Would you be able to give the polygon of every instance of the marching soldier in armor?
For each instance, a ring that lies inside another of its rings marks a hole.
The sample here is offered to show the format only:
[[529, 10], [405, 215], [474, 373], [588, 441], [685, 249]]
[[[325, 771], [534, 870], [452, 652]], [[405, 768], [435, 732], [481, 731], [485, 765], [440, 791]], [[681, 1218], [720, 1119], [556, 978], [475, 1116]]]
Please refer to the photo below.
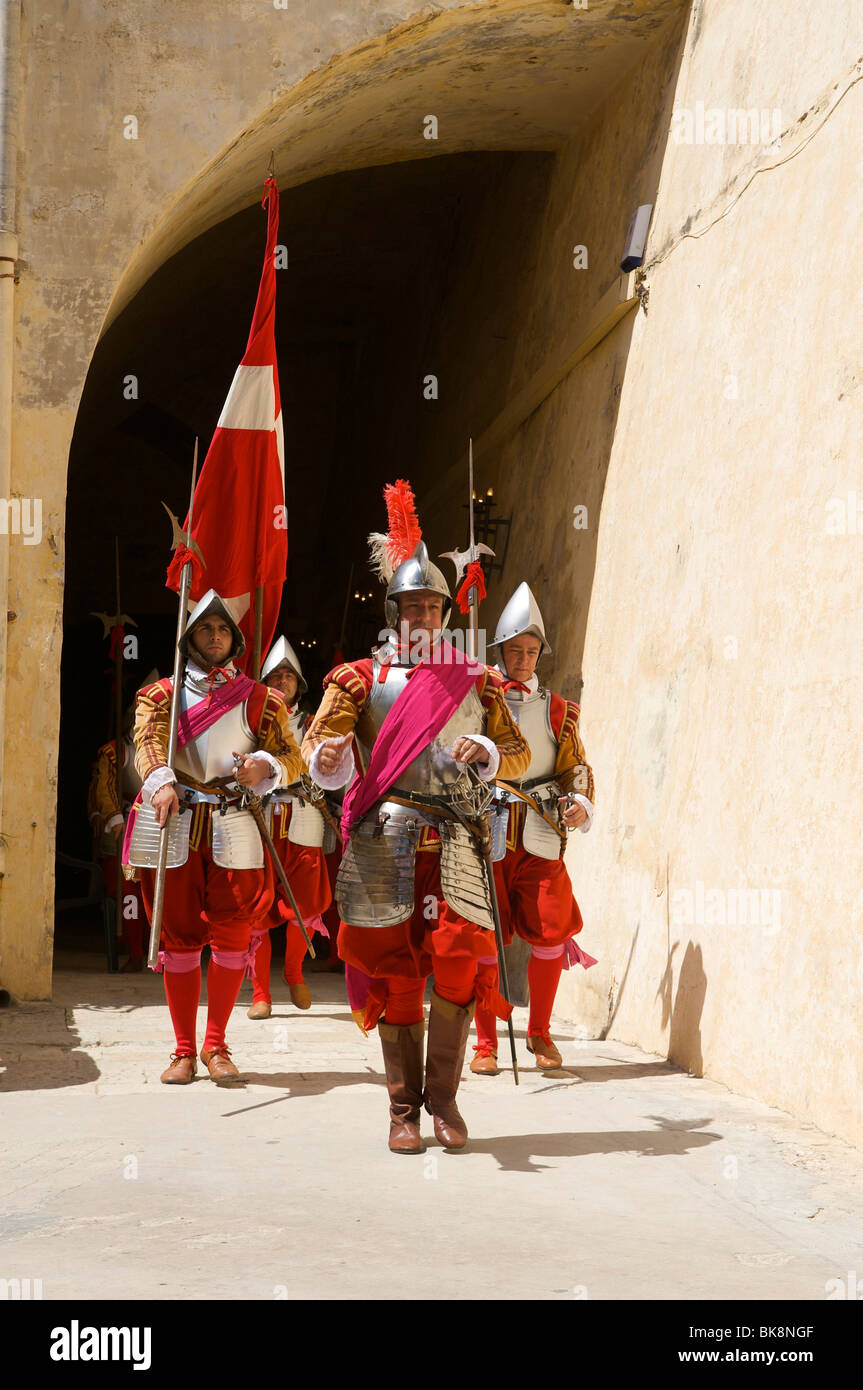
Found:
[[[139, 868], [147, 913], [151, 915], [160, 825], [169, 822], [160, 959], [177, 1047], [161, 1080], [167, 1084], [188, 1084], [196, 1073], [196, 1018], [201, 989], [201, 953], [204, 943], [211, 947], [207, 979], [208, 1016], [201, 1060], [217, 1083], [239, 1077], [225, 1040], [225, 1030], [247, 966], [251, 965], [250, 944], [254, 928], [268, 915], [274, 896], [273, 871], [252, 816], [239, 805], [242, 787], [261, 795], [297, 780], [303, 770], [299, 750], [291, 732], [287, 707], [280, 693], [245, 676], [233, 663], [246, 647], [243, 636], [223, 600], [211, 589], [194, 608], [178, 647], [184, 660], [175, 769], [166, 765], [172, 678], [157, 681], [138, 692], [135, 732], [136, 766], [143, 783], [140, 801], [128, 825], [123, 862]], [[234, 754], [243, 756], [235, 769]]]
[[[308, 796], [312, 788], [307, 783], [274, 790], [269, 799], [272, 815], [270, 831], [310, 937], [313, 931], [329, 935], [321, 917], [333, 898], [324, 854], [335, 848], [336, 833]], [[278, 894], [264, 925], [256, 955], [253, 978], [253, 1002], [247, 1013], [250, 1019], [270, 1018], [272, 1007], [269, 981], [272, 949], [269, 930], [286, 923], [285, 961], [283, 975], [295, 1007], [308, 1010], [312, 999], [301, 971], [307, 948], [302, 932], [287, 902]], [[262, 667], [261, 680], [268, 686], [279, 691], [287, 702], [291, 732], [299, 745], [309, 718], [298, 702], [308, 688], [298, 658], [285, 637], [281, 635], [274, 644]]]
[[[339, 955], [371, 979], [364, 1026], [379, 1025], [390, 1104], [390, 1149], [398, 1154], [423, 1152], [418, 1123], [422, 1104], [433, 1117], [435, 1135], [443, 1147], [461, 1149], [468, 1131], [455, 1103], [475, 1000], [507, 1017], [509, 1010], [491, 983], [491, 972], [477, 972], [477, 962], [494, 948], [493, 922], [488, 885], [474, 837], [451, 809], [459, 798], [468, 797], [477, 780], [520, 776], [529, 765], [529, 751], [508, 711], [499, 675], [465, 658], [443, 636], [451, 598], [444, 576], [430, 560], [413, 513], [413, 534], [390, 555], [385, 610], [390, 632], [371, 657], [338, 666], [326, 677], [324, 699], [307, 732], [302, 748], [314, 781], [326, 789], [343, 786], [359, 772], [345, 798], [342, 827], [347, 839], [335, 890], [340, 912]], [[435, 974], [429, 1021], [427, 1057], [423, 1075], [423, 1000], [426, 978]]]
[[[135, 711], [130, 707], [123, 722], [122, 763], [118, 789], [116, 740], [112, 740], [100, 746], [93, 768], [88, 793], [88, 812], [94, 838], [95, 854], [102, 873], [106, 895], [113, 898], [117, 893], [117, 856], [121, 848], [125, 819], [142, 785], [134, 764], [135, 752], [131, 734]], [[121, 971], [138, 972], [144, 969], [143, 943], [145, 916], [139, 883], [129, 883], [117, 909], [129, 957]]]
[[[497, 805], [492, 815], [496, 883], [506, 944], [515, 933], [532, 946], [527, 976], [531, 1001], [526, 1043], [540, 1070], [559, 1068], [563, 1060], [548, 1031], [561, 970], [576, 961], [586, 968], [596, 962], [572, 940], [584, 924], [563, 859], [567, 831], [579, 828], [586, 833], [593, 819], [594, 783], [577, 728], [579, 706], [541, 686], [533, 672], [541, 655], [551, 652], [539, 607], [526, 582], [521, 584], [505, 607], [489, 648], [498, 647], [506, 701], [531, 750], [530, 765], [508, 789], [497, 788]], [[477, 1041], [471, 1071], [485, 1076], [498, 1073], [496, 1023], [492, 1011], [476, 1008]], [[483, 963], [496, 970], [493, 958]]]

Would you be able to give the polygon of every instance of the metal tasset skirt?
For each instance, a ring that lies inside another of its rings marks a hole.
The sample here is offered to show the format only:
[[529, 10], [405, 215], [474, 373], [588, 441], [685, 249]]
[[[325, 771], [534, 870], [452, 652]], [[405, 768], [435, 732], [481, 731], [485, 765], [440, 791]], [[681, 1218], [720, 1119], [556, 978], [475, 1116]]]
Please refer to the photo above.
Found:
[[[218, 866], [231, 869], [261, 869], [264, 865], [264, 847], [255, 821], [249, 812], [230, 802], [224, 797], [184, 788], [179, 813], [169, 817], [167, 869], [182, 867], [188, 860], [190, 845], [190, 833], [195, 803], [203, 801], [213, 806], [210, 817], [213, 860]], [[129, 849], [129, 864], [136, 867], [153, 869], [157, 868], [160, 832], [152, 805], [142, 804], [138, 806]]]
[[[491, 902], [482, 858], [472, 832], [446, 812], [445, 798], [423, 797], [423, 803], [440, 802], [440, 815], [385, 799], [352, 829], [338, 873], [334, 895], [343, 921], [357, 927], [383, 928], [392, 926], [410, 917], [414, 910], [415, 857], [421, 825], [430, 824], [441, 836], [441, 895], [454, 912], [484, 929], [495, 930]], [[399, 788], [393, 788], [393, 794], [402, 794]]]

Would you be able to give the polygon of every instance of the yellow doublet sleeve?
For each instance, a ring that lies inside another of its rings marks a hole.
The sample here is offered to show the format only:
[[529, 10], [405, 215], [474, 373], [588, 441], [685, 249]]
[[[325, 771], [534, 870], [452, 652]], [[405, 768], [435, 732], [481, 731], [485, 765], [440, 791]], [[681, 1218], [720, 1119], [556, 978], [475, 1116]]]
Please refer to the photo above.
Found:
[[135, 725], [133, 736], [135, 748], [135, 767], [142, 782], [156, 769], [167, 764], [169, 729], [170, 700], [158, 685], [141, 689], [137, 696]]
[[555, 775], [563, 792], [578, 792], [584, 795], [595, 805], [595, 793], [592, 769], [587, 762], [578, 727], [579, 706], [571, 701], [566, 701], [567, 710], [559, 736], [557, 758], [555, 768]]
[[344, 736], [354, 730], [360, 717], [360, 710], [354, 696], [333, 680], [326, 687], [322, 701], [308, 728], [301, 747], [301, 754], [308, 764], [316, 748], [327, 739]]
[[98, 814], [101, 818], [103, 824], [112, 817], [122, 812], [117, 798], [116, 763], [114, 746], [106, 743], [99, 751], [93, 769], [88, 795], [88, 814], [91, 818]]
[[270, 692], [266, 702], [258, 736], [258, 749], [271, 755], [281, 767], [281, 786], [287, 786], [298, 780], [306, 769], [301, 753], [290, 727], [290, 716], [287, 702], [276, 692]]
[[486, 674], [480, 694], [487, 715], [486, 734], [496, 745], [500, 754], [500, 762], [497, 777], [502, 780], [510, 780], [524, 776], [530, 764], [531, 756], [529, 745], [512, 717], [503, 692]]

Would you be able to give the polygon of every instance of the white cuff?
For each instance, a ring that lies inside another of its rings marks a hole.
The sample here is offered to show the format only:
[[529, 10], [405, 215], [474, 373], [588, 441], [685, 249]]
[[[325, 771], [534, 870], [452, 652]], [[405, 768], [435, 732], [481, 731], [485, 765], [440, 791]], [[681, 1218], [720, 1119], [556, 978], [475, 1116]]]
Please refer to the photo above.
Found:
[[104, 828], [106, 831], [111, 830], [115, 825], [124, 825], [124, 818], [122, 814], [116, 813], [107, 820]]
[[265, 796], [280, 786], [282, 779], [282, 768], [271, 754], [262, 749], [245, 755], [248, 760], [264, 762], [271, 768], [271, 776], [255, 785], [252, 789], [258, 796]]
[[170, 767], [163, 765], [150, 773], [143, 783], [142, 788], [142, 802], [146, 805], [151, 804], [154, 794], [163, 786], [176, 781], [175, 775]]
[[352, 742], [345, 745], [342, 751], [341, 759], [334, 772], [327, 774], [322, 772], [319, 763], [319, 754], [324, 747], [335, 742], [335, 739], [326, 739], [315, 749], [309, 761], [309, 772], [313, 781], [324, 790], [330, 791], [337, 790], [346, 785], [351, 779], [355, 769], [352, 747]]
[[582, 794], [574, 793], [571, 798], [583, 806], [587, 813], [587, 820], [579, 827], [582, 833], [586, 833], [591, 828], [594, 812], [594, 807], [590, 800]]
[[[481, 781], [487, 782], [494, 780], [497, 774], [500, 764], [500, 751], [494, 741], [483, 735], [472, 733], [463, 736], [482, 745], [489, 753], [489, 762], [485, 764], [473, 764]], [[456, 765], [461, 771], [467, 765], [456, 760]]]

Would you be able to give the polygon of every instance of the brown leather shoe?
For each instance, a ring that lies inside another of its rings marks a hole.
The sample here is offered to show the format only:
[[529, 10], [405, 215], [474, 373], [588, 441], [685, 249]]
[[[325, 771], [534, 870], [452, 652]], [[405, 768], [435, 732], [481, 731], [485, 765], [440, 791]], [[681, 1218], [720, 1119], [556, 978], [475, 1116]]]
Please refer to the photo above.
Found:
[[195, 1079], [196, 1071], [196, 1060], [195, 1056], [172, 1054], [169, 1066], [162, 1074], [160, 1079], [163, 1084], [189, 1084]]
[[312, 1002], [310, 993], [304, 981], [302, 981], [297, 984], [290, 984], [289, 986], [292, 1003], [299, 1009], [306, 1010], [310, 1008]]
[[255, 1020], [260, 1020], [270, 1018], [272, 1011], [272, 1006], [270, 1002], [264, 1001], [253, 1002], [247, 1012], [247, 1018]]
[[526, 1042], [528, 1051], [534, 1054], [537, 1066], [540, 1070], [549, 1070], [558, 1069], [563, 1066], [562, 1056], [548, 1033], [540, 1035], [528, 1035]]
[[435, 1136], [444, 1147], [450, 1149], [463, 1149], [468, 1137], [467, 1127], [454, 1101], [461, 1076], [468, 1036], [475, 1008], [475, 999], [466, 1007], [458, 1006], [432, 992], [426, 1064], [425, 1108], [433, 1118]]
[[202, 1061], [207, 1068], [211, 1079], [218, 1083], [240, 1079], [239, 1071], [230, 1059], [230, 1051], [226, 1046], [216, 1049], [202, 1049], [200, 1056]]
[[378, 1024], [390, 1102], [390, 1121], [389, 1150], [395, 1153], [421, 1153], [425, 1151], [425, 1145], [420, 1135], [419, 1122], [422, 1100], [423, 1072], [423, 1043], [424, 1025], [421, 1021], [409, 1026], [390, 1025], [383, 1021]]
[[470, 1064], [469, 1070], [474, 1074], [492, 1076], [498, 1075], [500, 1071], [497, 1060], [497, 1052], [486, 1048], [475, 1048], [475, 1055]]

